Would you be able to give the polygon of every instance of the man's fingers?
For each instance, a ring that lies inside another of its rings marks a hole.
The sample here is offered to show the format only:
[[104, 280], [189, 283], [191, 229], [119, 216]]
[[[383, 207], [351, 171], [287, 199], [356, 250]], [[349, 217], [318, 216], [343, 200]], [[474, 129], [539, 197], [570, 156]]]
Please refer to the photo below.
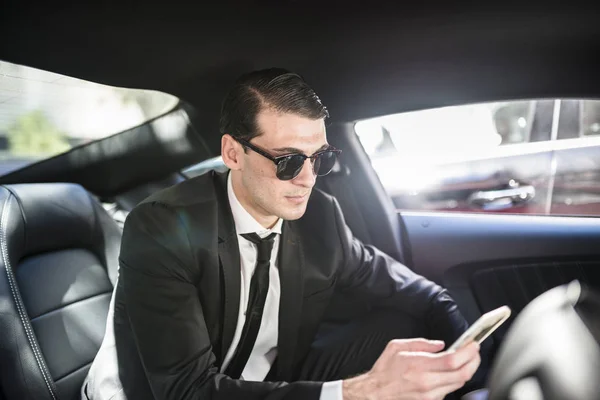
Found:
[[428, 396], [428, 398], [439, 399], [444, 398], [447, 394], [455, 391], [464, 386], [465, 383], [471, 379], [480, 364], [480, 359], [478, 355], [460, 369], [454, 371], [444, 372], [435, 372], [425, 375], [421, 382], [425, 385], [421, 388]]
[[463, 386], [462, 382], [461, 384], [456, 383], [458, 384], [452, 384], [438, 387], [429, 392], [428, 393], [428, 397], [426, 398], [439, 399], [444, 399], [446, 395], [455, 391], [461, 388]]
[[473, 359], [464, 367], [467, 379], [466, 380], [466, 381], [470, 380], [478, 369], [480, 365], [481, 361], [479, 354], [478, 353], [474, 359]]
[[431, 372], [422, 377], [426, 388], [435, 389], [440, 387], [456, 385], [462, 386], [463, 384], [471, 379], [479, 366], [480, 362], [480, 357], [476, 356], [474, 358], [457, 370], [449, 371], [443, 371]]
[[399, 352], [421, 352], [434, 353], [439, 351], [443, 349], [445, 345], [443, 341], [434, 340], [430, 340], [422, 338], [416, 338], [414, 339], [403, 339], [393, 340], [389, 342], [388, 346], [392, 347], [394, 351]]
[[476, 343], [472, 343], [454, 352], [446, 352], [438, 354], [434, 357], [429, 357], [428, 367], [430, 370], [437, 371], [452, 371], [457, 370], [476, 358], [479, 359], [479, 345]]

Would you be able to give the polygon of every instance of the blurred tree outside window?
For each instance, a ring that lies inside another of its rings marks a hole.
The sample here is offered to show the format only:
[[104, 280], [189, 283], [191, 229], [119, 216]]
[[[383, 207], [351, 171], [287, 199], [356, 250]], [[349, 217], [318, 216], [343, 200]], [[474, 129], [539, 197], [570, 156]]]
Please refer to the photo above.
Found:
[[52, 156], [67, 151], [70, 147], [66, 134], [60, 131], [47, 117], [40, 109], [27, 113], [19, 117], [8, 129], [7, 134], [8, 150], [12, 156], [16, 156], [31, 157], [35, 158]]

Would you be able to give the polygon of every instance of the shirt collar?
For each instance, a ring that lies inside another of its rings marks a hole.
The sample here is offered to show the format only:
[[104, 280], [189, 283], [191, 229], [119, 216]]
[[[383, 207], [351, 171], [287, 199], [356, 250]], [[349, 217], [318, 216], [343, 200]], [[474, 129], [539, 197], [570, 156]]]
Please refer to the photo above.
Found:
[[232, 183], [231, 172], [229, 172], [227, 180], [227, 187], [228, 197], [234, 221], [236, 231], [238, 235], [248, 233], [257, 233], [259, 236], [264, 237], [272, 233], [281, 234], [283, 220], [279, 218], [276, 224], [270, 229], [265, 228], [248, 213], [238, 200], [234, 192]]

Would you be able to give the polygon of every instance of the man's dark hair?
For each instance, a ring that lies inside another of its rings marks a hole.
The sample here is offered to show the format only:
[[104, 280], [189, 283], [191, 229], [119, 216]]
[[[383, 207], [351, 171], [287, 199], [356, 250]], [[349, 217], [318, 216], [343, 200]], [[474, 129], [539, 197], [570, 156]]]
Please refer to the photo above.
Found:
[[255, 71], [245, 74], [238, 78], [224, 99], [221, 110], [220, 127], [221, 134], [229, 134], [235, 137], [248, 140], [261, 134], [258, 128], [257, 116], [262, 109], [270, 107], [279, 112], [291, 113], [315, 120], [329, 117], [328, 111], [314, 91], [304, 80], [301, 76], [281, 68], [272, 68]]

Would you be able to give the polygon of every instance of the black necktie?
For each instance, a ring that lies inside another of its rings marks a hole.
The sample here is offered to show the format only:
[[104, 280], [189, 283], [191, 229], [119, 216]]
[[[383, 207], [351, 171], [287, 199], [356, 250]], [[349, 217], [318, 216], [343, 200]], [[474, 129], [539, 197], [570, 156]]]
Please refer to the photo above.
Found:
[[240, 341], [230, 363], [226, 369], [225, 373], [229, 376], [235, 379], [239, 379], [248, 360], [254, 346], [260, 327], [265, 303], [269, 287], [269, 271], [271, 254], [276, 232], [263, 239], [261, 239], [256, 233], [251, 233], [247, 234], [242, 234], [243, 237], [257, 245], [257, 258], [256, 267], [252, 276], [248, 301], [245, 323], [241, 334]]

